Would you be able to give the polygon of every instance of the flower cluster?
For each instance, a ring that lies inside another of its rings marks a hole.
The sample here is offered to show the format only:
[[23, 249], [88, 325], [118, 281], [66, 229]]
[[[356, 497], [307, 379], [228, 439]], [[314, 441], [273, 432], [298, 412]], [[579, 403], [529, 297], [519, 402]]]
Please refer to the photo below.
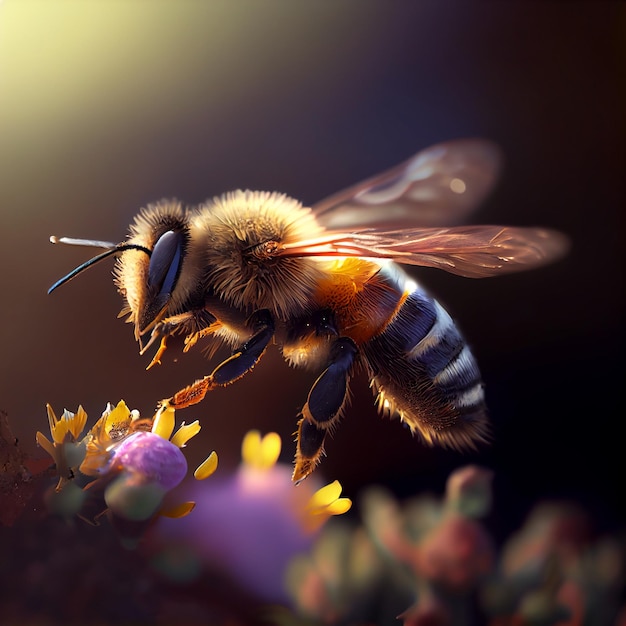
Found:
[[510, 537], [499, 553], [483, 520], [492, 507], [491, 471], [470, 465], [451, 474], [442, 500], [425, 495], [400, 504], [389, 492], [373, 486], [364, 495], [362, 506], [363, 524], [352, 528], [326, 527], [309, 552], [292, 559], [286, 580], [291, 608], [273, 612], [274, 623], [295, 626], [316, 623], [341, 625], [397, 623], [397, 615], [405, 626], [483, 623], [492, 626], [507, 624], [549, 624], [616, 623], [617, 615], [626, 615], [626, 607], [620, 594], [626, 572], [623, 546], [616, 537], [590, 539], [590, 520], [578, 507], [565, 503], [537, 504], [522, 529]]
[[[175, 418], [174, 408], [164, 405], [150, 418], [142, 418], [137, 410], [130, 411], [123, 400], [114, 407], [109, 404], [96, 424], [83, 436], [88, 416], [81, 406], [73, 413], [65, 410], [59, 419], [51, 407], [47, 406], [48, 417], [52, 441], [37, 431], [36, 441], [53, 458], [59, 478], [55, 489], [49, 494], [48, 501], [51, 511], [65, 515], [77, 514], [88, 518], [92, 509], [94, 521], [106, 512], [115, 519], [133, 523], [145, 523], [157, 516], [180, 517], [187, 515], [196, 505], [192, 502], [185, 502], [169, 508], [163, 505], [166, 494], [179, 485], [187, 473], [187, 461], [181, 450], [200, 430], [198, 420], [188, 425], [183, 423], [174, 434]], [[213, 451], [194, 473], [195, 478], [203, 479], [211, 475], [217, 467], [217, 456]]]
[[[162, 553], [184, 554], [192, 550], [205, 568], [236, 582], [247, 592], [271, 602], [287, 601], [283, 582], [287, 565], [295, 555], [307, 550], [330, 518], [348, 511], [352, 504], [350, 498], [341, 497], [342, 488], [338, 480], [322, 486], [314, 475], [296, 487], [291, 481], [292, 468], [290, 464], [279, 462], [282, 441], [276, 432], [263, 435], [254, 429], [244, 437], [242, 445], [242, 462], [234, 473], [218, 477], [209, 484], [201, 486], [190, 484], [186, 487], [188, 496], [197, 501], [197, 507], [194, 515], [174, 524], [163, 518], [156, 527], [154, 537], [158, 537]], [[162, 571], [166, 576], [176, 573], [176, 564], [164, 565]]]

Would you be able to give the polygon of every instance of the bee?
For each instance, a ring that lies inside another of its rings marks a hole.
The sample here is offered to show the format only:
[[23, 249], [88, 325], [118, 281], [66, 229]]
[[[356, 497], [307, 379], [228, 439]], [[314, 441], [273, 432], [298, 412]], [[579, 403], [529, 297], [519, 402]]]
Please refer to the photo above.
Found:
[[271, 342], [276, 344], [289, 365], [313, 369], [318, 374], [298, 415], [294, 481], [299, 482], [313, 471], [323, 455], [325, 438], [336, 427], [347, 404], [349, 383], [358, 367], [366, 370], [381, 413], [400, 417], [426, 444], [458, 449], [471, 448], [490, 439], [484, 387], [476, 360], [450, 315], [402, 266], [430, 266], [466, 277], [480, 278], [533, 268], [556, 260], [568, 249], [567, 237], [556, 231], [540, 228], [458, 224], [483, 200], [495, 182], [500, 166], [500, 150], [488, 140], [464, 139], [433, 145], [394, 167], [308, 207], [281, 193], [238, 190], [216, 197], [196, 207], [185, 207], [179, 200], [162, 200], [140, 210], [122, 243], [51, 237], [53, 243], [101, 247], [105, 251], [79, 266], [51, 287], [49, 293], [104, 258], [115, 255], [114, 281], [125, 302], [122, 312], [132, 323], [141, 354], [159, 344], [149, 367], [160, 362], [170, 335], [184, 333], [186, 351], [202, 339], [230, 345], [233, 353], [210, 373], [161, 403], [177, 410], [201, 401], [209, 390], [234, 383], [255, 367]]

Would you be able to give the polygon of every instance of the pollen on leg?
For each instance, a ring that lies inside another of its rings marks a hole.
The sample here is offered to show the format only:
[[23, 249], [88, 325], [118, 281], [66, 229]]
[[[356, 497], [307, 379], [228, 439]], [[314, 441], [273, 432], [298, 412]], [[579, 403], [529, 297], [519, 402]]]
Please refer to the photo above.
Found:
[[315, 468], [320, 461], [324, 451], [323, 445], [327, 429], [320, 428], [313, 422], [304, 417], [298, 423], [296, 455], [294, 463], [294, 469], [292, 477], [292, 481], [297, 484], [313, 472]]
[[214, 386], [213, 381], [211, 376], [207, 376], [202, 379], [197, 380], [192, 384], [179, 391], [171, 398], [163, 402], [165, 402], [176, 409], [181, 409], [198, 403], [203, 400], [207, 392]]

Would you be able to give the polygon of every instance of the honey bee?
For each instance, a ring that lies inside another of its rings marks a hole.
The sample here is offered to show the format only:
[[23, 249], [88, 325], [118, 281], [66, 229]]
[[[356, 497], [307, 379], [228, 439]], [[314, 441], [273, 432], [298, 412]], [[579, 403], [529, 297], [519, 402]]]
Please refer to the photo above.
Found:
[[233, 353], [210, 373], [161, 403], [179, 409], [200, 402], [209, 390], [231, 384], [252, 370], [273, 341], [291, 366], [313, 368], [318, 375], [298, 416], [294, 483], [313, 472], [324, 451], [325, 437], [335, 428], [347, 404], [349, 382], [357, 367], [366, 370], [382, 413], [397, 416], [427, 444], [464, 449], [490, 439], [483, 383], [475, 358], [448, 312], [400, 267], [406, 265], [434, 267], [465, 277], [486, 277], [532, 268], [554, 261], [568, 249], [567, 237], [549, 229], [483, 225], [457, 225], [483, 200], [495, 182], [500, 164], [499, 148], [487, 140], [463, 139], [429, 147], [398, 165], [307, 208], [286, 194], [236, 190], [189, 209], [177, 200], [162, 200], [139, 211], [123, 243], [51, 237], [51, 242], [105, 248], [104, 252], [76, 268], [50, 288], [49, 293], [105, 257], [117, 256], [113, 279], [125, 302], [122, 312], [132, 323], [141, 354], [160, 343], [150, 366], [160, 362], [168, 337], [179, 331], [185, 335], [185, 351], [204, 338], [231, 345]]

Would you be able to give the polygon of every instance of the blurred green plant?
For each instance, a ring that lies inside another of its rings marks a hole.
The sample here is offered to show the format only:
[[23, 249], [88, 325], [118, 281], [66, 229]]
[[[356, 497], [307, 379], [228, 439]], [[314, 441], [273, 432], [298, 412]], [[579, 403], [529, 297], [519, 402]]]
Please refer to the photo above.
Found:
[[486, 624], [493, 626], [615, 624], [626, 612], [622, 595], [624, 580], [624, 545], [616, 536], [591, 540], [588, 531], [590, 520], [578, 507], [568, 503], [537, 504], [523, 526], [498, 550], [483, 520], [492, 508], [492, 472], [476, 466], [468, 466], [455, 471], [448, 480], [444, 497], [421, 496], [400, 504], [390, 492], [378, 487], [368, 488], [361, 503], [362, 523], [355, 527], [328, 525], [309, 553], [292, 559], [285, 582], [292, 602], [290, 608], [273, 608], [269, 619], [280, 626], [397, 624], [399, 619], [406, 626], [430, 625], [455, 626]]

